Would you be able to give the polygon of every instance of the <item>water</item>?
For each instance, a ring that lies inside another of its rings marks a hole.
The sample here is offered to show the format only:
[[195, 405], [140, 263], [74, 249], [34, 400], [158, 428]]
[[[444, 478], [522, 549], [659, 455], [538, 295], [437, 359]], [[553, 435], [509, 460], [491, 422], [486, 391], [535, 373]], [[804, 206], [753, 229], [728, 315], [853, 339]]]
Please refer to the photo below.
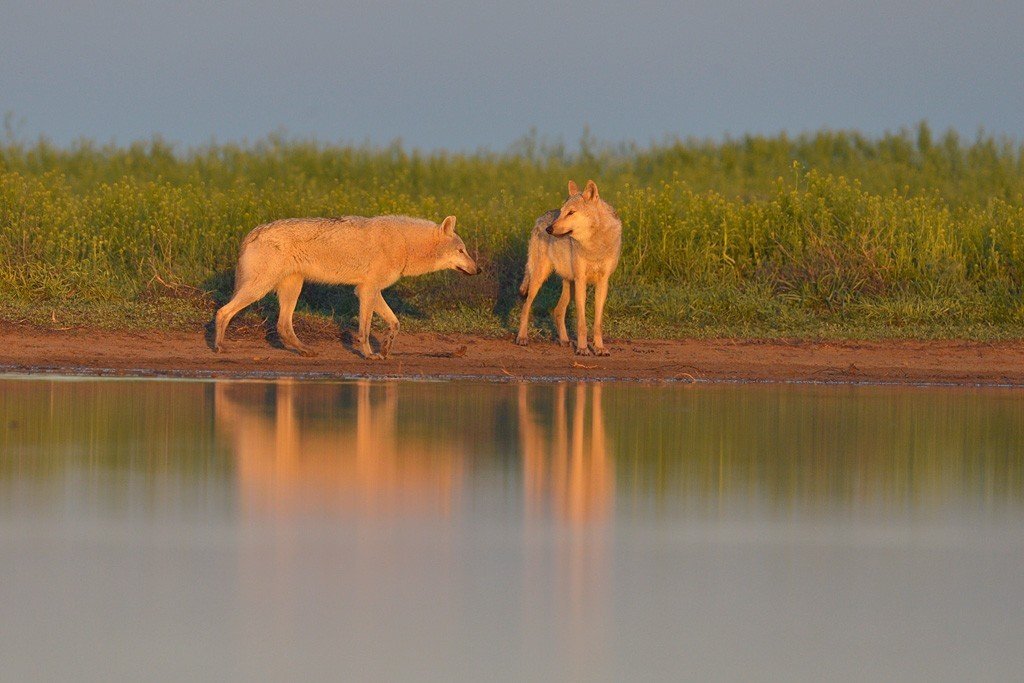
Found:
[[868, 680], [1018, 680], [1024, 665], [1024, 396], [1016, 391], [906, 388], [577, 384], [242, 382], [0, 378], [0, 680], [241, 679]]

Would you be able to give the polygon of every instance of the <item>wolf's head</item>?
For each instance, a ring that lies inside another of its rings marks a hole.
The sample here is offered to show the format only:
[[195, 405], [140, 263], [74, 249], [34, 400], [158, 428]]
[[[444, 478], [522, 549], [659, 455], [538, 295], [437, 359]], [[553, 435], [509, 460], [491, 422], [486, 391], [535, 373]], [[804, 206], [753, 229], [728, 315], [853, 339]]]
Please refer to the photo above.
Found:
[[438, 236], [439, 242], [436, 253], [437, 257], [434, 270], [451, 269], [457, 270], [467, 275], [475, 275], [480, 274], [481, 270], [469, 255], [464, 242], [455, 232], [456, 216], [447, 216], [438, 228]]
[[579, 240], [586, 240], [594, 229], [602, 221], [603, 205], [600, 199], [597, 186], [592, 180], [588, 181], [582, 193], [574, 181], [570, 180], [568, 184], [568, 190], [569, 196], [562, 206], [558, 216], [552, 224], [546, 229], [547, 233], [556, 236], [564, 236], [573, 235]]

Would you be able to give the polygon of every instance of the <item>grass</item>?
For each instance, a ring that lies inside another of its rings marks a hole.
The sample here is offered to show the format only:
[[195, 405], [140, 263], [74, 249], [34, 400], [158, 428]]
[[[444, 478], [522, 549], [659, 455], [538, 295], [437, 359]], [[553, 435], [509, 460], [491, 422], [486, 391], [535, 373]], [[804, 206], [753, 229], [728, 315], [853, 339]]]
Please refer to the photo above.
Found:
[[[611, 337], [739, 336], [743, 337], [1024, 339], [1024, 145], [981, 135], [967, 141], [951, 131], [936, 137], [924, 122], [914, 129], [874, 138], [843, 131], [720, 140], [668, 140], [648, 147], [600, 145], [585, 134], [574, 152], [530, 134], [503, 153], [422, 153], [394, 145], [383, 148], [328, 145], [274, 135], [250, 145], [214, 145], [182, 151], [157, 139], [122, 147], [82, 142], [65, 148], [8, 137], [0, 146], [0, 320], [59, 326], [200, 328], [229, 294], [239, 239], [256, 224], [284, 216], [403, 213], [439, 220], [451, 212], [487, 275], [470, 280], [449, 272], [404, 280], [386, 293], [407, 329], [507, 334], [513, 329], [526, 240], [536, 215], [562, 202], [566, 180], [594, 178], [624, 220], [624, 254], [609, 299], [606, 330]], [[349, 287], [307, 286], [298, 310], [313, 318], [348, 326], [357, 310]], [[558, 297], [554, 281], [539, 297], [537, 325], [550, 333], [550, 322], [541, 311]], [[277, 304], [270, 296], [248, 315], [273, 316]]]

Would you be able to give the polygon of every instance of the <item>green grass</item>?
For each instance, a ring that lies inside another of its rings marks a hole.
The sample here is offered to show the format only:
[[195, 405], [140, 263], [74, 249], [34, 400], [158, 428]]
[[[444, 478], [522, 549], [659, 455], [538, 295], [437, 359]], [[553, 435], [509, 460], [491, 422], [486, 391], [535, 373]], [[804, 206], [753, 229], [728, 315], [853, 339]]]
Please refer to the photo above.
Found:
[[[1024, 145], [980, 135], [968, 142], [952, 131], [936, 137], [923, 122], [914, 130], [873, 138], [853, 132], [823, 131], [798, 137], [746, 137], [721, 141], [669, 140], [648, 147], [600, 145], [585, 135], [574, 152], [529, 135], [504, 153], [419, 153], [394, 145], [386, 148], [335, 146], [274, 136], [250, 145], [216, 145], [180, 151], [157, 139], [121, 147], [82, 142], [62, 149], [42, 140], [30, 144], [10, 137], [0, 145], [0, 319], [56, 326], [200, 328], [230, 292], [238, 242], [257, 223], [286, 216], [403, 213], [439, 220], [451, 212], [459, 217], [459, 229], [487, 273], [473, 280], [449, 273], [405, 279], [386, 294], [408, 329], [506, 334], [513, 329], [526, 240], [536, 215], [562, 202], [566, 180], [594, 178], [624, 220], [624, 254], [609, 299], [606, 330], [611, 337], [695, 336], [1024, 339]], [[349, 324], [356, 310], [350, 288], [306, 287], [300, 307], [311, 324]], [[551, 330], [542, 309], [552, 306], [558, 290], [553, 281], [539, 299], [538, 327]], [[270, 296], [248, 315], [273, 316], [276, 304]]]

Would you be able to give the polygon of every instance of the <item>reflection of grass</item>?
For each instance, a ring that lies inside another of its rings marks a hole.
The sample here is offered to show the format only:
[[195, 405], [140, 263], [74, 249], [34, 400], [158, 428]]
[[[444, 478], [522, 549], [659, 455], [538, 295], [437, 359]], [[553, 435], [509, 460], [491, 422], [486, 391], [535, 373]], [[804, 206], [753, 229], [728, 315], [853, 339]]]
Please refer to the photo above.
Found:
[[880, 504], [914, 508], [949, 500], [1024, 501], [1024, 421], [1016, 392], [869, 388], [807, 388], [747, 386], [665, 389], [654, 402], [645, 389], [625, 387], [605, 395], [609, 432], [614, 436], [620, 479], [639, 491], [656, 491], [665, 500], [684, 498], [709, 502], [724, 499], [770, 500], [785, 506], [797, 504], [828, 505]]
[[[405, 280], [392, 290], [410, 329], [460, 329], [499, 334], [509, 329], [528, 231], [536, 215], [560, 202], [567, 178], [596, 178], [625, 221], [625, 251], [609, 306], [609, 333], [621, 336], [715, 335], [1005, 338], [1024, 336], [1024, 155], [1019, 145], [982, 137], [967, 143], [951, 132], [937, 139], [923, 123], [917, 130], [871, 139], [852, 133], [826, 131], [802, 137], [749, 137], [721, 142], [675, 141], [642, 149], [628, 146], [603, 148], [585, 138], [575, 154], [528, 137], [504, 154], [413, 154], [397, 146], [382, 149], [327, 146], [273, 137], [249, 147], [222, 144], [180, 154], [159, 140], [120, 148], [82, 143], [67, 149], [8, 140], [0, 151], [0, 317], [61, 325], [88, 321], [108, 327], [167, 326], [194, 328], [207, 320], [214, 304], [228, 296], [239, 238], [259, 222], [283, 216], [406, 213], [438, 219], [452, 212], [487, 273], [482, 279], [440, 274]], [[349, 298], [321, 290], [305, 294], [300, 310], [347, 323], [352, 314]]]
[[71, 380], [0, 380], [0, 477], [15, 475], [39, 477], [58, 474], [70, 466], [90, 469], [95, 473], [114, 471], [134, 471], [152, 475], [164, 472], [178, 472], [195, 476], [205, 476], [229, 470], [231, 464], [215, 446], [211, 422], [204, 402], [213, 385], [199, 383]]
[[[655, 498], [667, 505], [705, 505], [751, 501], [787, 508], [828, 506], [922, 508], [957, 502], [985, 507], [1024, 502], [1024, 424], [1017, 392], [998, 391], [760, 386], [659, 388], [620, 384], [563, 388], [550, 384], [422, 383], [372, 384], [362, 399], [357, 383], [229, 383], [218, 406], [214, 383], [81, 381], [3, 381], [0, 395], [0, 478], [58, 479], [69, 467], [99, 478], [118, 471], [146, 481], [165, 472], [194, 480], [240, 476], [236, 465], [243, 456], [231, 438], [242, 434], [268, 458], [284, 458], [286, 445], [296, 445], [290, 456], [315, 479], [317, 457], [333, 472], [334, 459], [351, 459], [354, 439], [372, 455], [376, 439], [388, 445], [395, 467], [412, 467], [430, 482], [441, 482], [454, 470], [467, 473], [458, 480], [521, 482], [539, 476], [529, 465], [540, 463], [544, 472], [564, 469], [567, 483], [580, 467], [599, 465], [615, 475], [593, 500], [643, 503]], [[548, 484], [542, 490], [558, 496], [566, 491]], [[372, 429], [358, 440], [359, 424]], [[584, 472], [583, 481], [594, 482], [594, 472]]]

